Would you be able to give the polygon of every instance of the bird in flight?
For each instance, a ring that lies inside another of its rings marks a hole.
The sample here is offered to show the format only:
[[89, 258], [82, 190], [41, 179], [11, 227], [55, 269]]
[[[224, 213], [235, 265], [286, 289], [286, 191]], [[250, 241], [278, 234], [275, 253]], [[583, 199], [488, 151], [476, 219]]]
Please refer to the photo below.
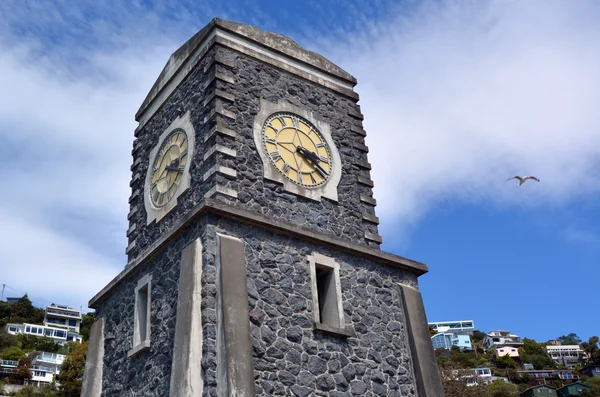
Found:
[[523, 177], [519, 176], [515, 176], [506, 180], [508, 181], [512, 179], [516, 179], [520, 182], [518, 182], [518, 186], [520, 186], [526, 181], [530, 179], [539, 182], [541, 181], [536, 177], [534, 176], [527, 176]]

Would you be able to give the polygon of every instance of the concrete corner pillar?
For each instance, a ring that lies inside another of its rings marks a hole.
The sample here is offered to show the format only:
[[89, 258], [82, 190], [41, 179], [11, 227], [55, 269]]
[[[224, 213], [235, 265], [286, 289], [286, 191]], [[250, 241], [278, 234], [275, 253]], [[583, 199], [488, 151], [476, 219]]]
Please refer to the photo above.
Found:
[[249, 316], [246, 267], [244, 243], [239, 239], [228, 236], [217, 234], [217, 252], [216, 259], [217, 281], [217, 390], [218, 396], [255, 397], [253, 360]]
[[81, 397], [100, 397], [102, 392], [103, 361], [104, 351], [104, 325], [105, 321], [104, 317], [101, 317], [95, 321], [90, 330], [90, 335], [88, 343], [88, 348], [82, 385]]
[[170, 397], [184, 397], [201, 396], [203, 391], [203, 381], [201, 367], [203, 338], [202, 329], [201, 308], [202, 246], [200, 240], [196, 239], [183, 249], [180, 266], [178, 297], [171, 376], [170, 385]]
[[442, 382], [433, 348], [421, 293], [417, 289], [407, 286], [401, 285], [401, 292], [410, 346], [418, 397], [444, 397], [444, 392]]

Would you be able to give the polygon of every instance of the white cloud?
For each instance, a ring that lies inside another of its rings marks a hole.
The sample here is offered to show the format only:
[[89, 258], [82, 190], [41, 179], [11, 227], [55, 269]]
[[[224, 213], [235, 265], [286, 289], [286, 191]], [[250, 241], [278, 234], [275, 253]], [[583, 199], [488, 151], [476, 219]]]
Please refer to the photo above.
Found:
[[77, 307], [82, 306], [122, 269], [126, 262], [125, 253], [127, 220], [132, 142], [135, 127], [134, 114], [176, 43], [172, 41], [167, 47], [156, 45], [150, 36], [145, 43], [131, 43], [120, 51], [110, 52], [102, 50], [86, 54], [86, 64], [70, 69], [51, 53], [42, 57], [36, 52], [40, 43], [24, 43], [4, 38], [0, 43], [0, 87], [0, 179], [2, 183], [0, 205], [0, 266], [3, 270], [0, 281], [20, 290], [25, 289], [32, 294]]
[[[584, 199], [600, 188], [597, 175], [600, 146], [600, 122], [595, 107], [600, 101], [600, 79], [599, 12], [594, 2], [449, 1], [424, 3], [409, 10], [390, 9], [385, 19], [370, 23], [365, 16], [356, 19], [363, 30], [346, 32], [333, 23], [336, 36], [321, 43], [321, 52], [358, 77], [362, 104], [378, 201], [384, 229], [393, 221], [412, 222], [441, 200], [462, 200], [507, 205], [561, 204], [575, 199]], [[0, 281], [14, 286], [14, 280], [35, 294], [76, 306], [84, 304], [124, 266], [125, 231], [134, 122], [132, 117], [171, 53], [207, 21], [183, 8], [174, 8], [159, 2], [156, 11], [127, 7], [116, 1], [93, 10], [104, 17], [91, 20], [88, 12], [57, 0], [55, 13], [36, 7], [36, 1], [1, 2], [0, 10], [13, 9], [0, 29], [0, 195], [0, 264], [3, 276]], [[531, 173], [541, 178], [542, 183], [529, 183], [519, 188], [505, 179], [517, 173]], [[15, 36], [12, 26], [34, 29]], [[89, 216], [95, 226], [86, 232], [82, 224], [91, 220], [78, 214]], [[316, 41], [321, 27], [304, 36]], [[232, 9], [224, 14], [234, 17], [243, 11]], [[256, 21], [267, 21], [265, 14], [256, 14]], [[270, 21], [262, 28], [277, 31]], [[165, 12], [171, 16], [167, 22], [158, 15]], [[104, 238], [93, 236], [94, 230], [102, 231]]]
[[[384, 23], [366, 25], [363, 31], [349, 35], [347, 40], [322, 44], [344, 68], [356, 75], [368, 137], [379, 214], [385, 220], [404, 223], [413, 221], [442, 199], [503, 205], [561, 204], [577, 198], [588, 197], [600, 188], [597, 168], [600, 155], [600, 122], [597, 106], [600, 101], [600, 26], [596, 22], [600, 14], [597, 4], [586, 2], [530, 1], [496, 1], [484, 2], [448, 1], [423, 3], [409, 15], [398, 13]], [[516, 174], [532, 174], [541, 178], [541, 183], [528, 183], [519, 188], [505, 180]]]

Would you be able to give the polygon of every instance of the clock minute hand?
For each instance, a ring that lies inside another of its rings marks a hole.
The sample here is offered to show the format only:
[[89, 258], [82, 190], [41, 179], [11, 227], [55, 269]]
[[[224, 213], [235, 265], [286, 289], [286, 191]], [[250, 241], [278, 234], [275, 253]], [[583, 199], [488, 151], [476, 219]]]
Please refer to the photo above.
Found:
[[301, 146], [297, 146], [297, 151], [311, 162], [317, 169], [320, 172], [323, 177], [327, 177], [328, 173], [321, 167], [319, 163], [320, 161], [319, 157], [313, 152]]

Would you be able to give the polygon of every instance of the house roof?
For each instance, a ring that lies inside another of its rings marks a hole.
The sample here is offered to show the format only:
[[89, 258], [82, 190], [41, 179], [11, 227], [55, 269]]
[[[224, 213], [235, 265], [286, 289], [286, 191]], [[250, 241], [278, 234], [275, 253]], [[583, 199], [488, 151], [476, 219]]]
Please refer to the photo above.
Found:
[[531, 387], [521, 392], [521, 394], [523, 394], [528, 391], [531, 390], [533, 390], [541, 388], [546, 388], [554, 390], [560, 390], [552, 386], [548, 385], [537, 385], [532, 387]]

